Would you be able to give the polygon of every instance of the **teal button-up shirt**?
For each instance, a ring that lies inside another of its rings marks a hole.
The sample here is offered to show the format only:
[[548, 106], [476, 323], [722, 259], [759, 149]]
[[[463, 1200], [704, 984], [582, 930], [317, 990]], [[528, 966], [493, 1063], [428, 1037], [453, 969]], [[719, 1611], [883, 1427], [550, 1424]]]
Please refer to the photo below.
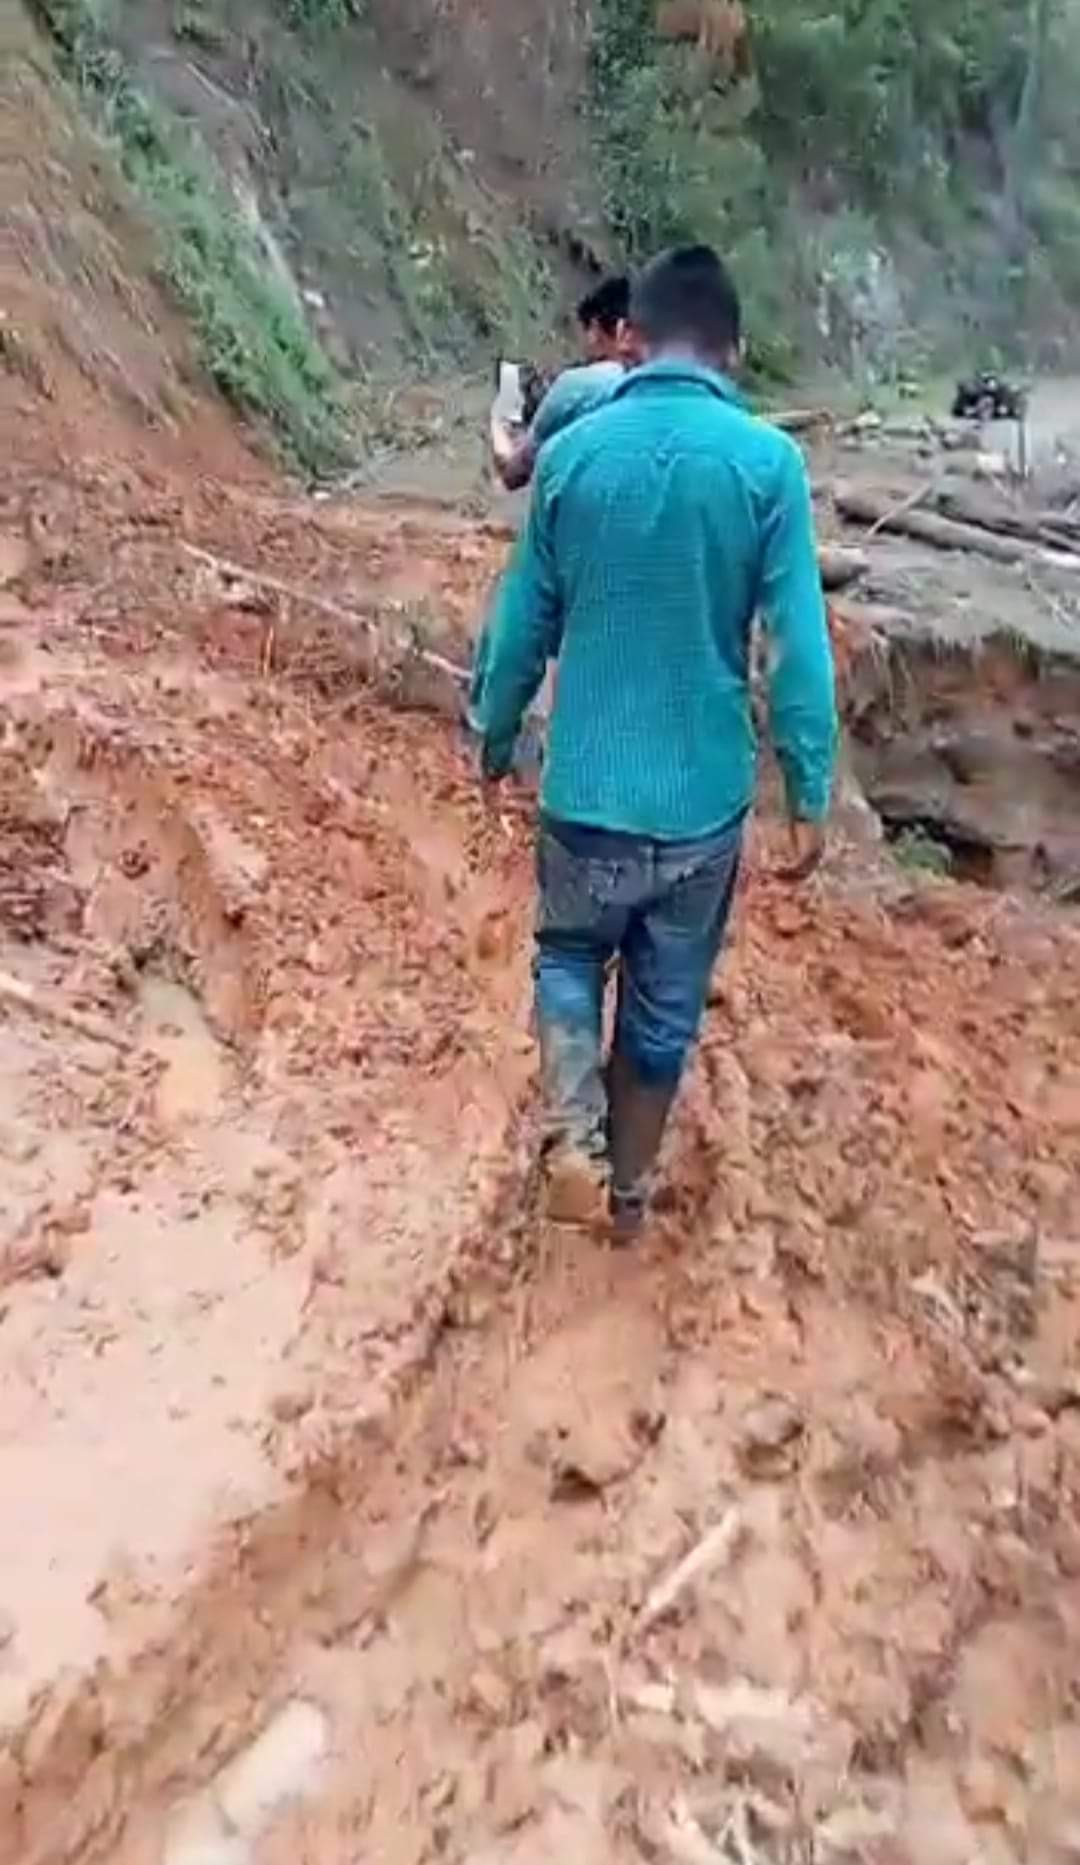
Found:
[[630, 373], [605, 405], [557, 435], [539, 454], [528, 523], [492, 628], [476, 715], [487, 769], [506, 771], [523, 715], [553, 657], [557, 659], [557, 684], [545, 764], [542, 806], [552, 817], [667, 840], [691, 838], [719, 829], [746, 810], [754, 791], [755, 749], [749, 691], [752, 623], [759, 611], [770, 636], [769, 719], [793, 814], [819, 821], [828, 810], [837, 739], [832, 658], [816, 556], [810, 493], [802, 455], [788, 436], [746, 412], [727, 379], [690, 361], [665, 359]]
[[[545, 394], [535, 414], [529, 431], [532, 444], [537, 452], [549, 440], [581, 417], [607, 402], [626, 373], [621, 362], [606, 361], [570, 367], [560, 373]], [[514, 604], [518, 597], [517, 572], [522, 546], [519, 540], [507, 569], [497, 585], [490, 615], [485, 621], [476, 642], [470, 684], [467, 714], [472, 729], [479, 729], [480, 701], [486, 676], [490, 638], [504, 603]]]
[[538, 449], [560, 432], [587, 413], [605, 403], [622, 381], [626, 370], [620, 362], [602, 361], [596, 363], [575, 365], [561, 372], [548, 389], [535, 413], [530, 430], [531, 438]]

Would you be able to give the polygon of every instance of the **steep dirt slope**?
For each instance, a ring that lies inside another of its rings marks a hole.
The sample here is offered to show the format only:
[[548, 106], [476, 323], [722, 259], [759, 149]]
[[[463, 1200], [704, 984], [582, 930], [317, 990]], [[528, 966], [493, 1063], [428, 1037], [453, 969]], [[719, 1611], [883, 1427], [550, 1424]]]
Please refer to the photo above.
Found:
[[255, 472], [237, 439], [235, 424], [215, 412], [185, 328], [146, 280], [153, 261], [153, 242], [123, 194], [111, 155], [78, 120], [58, 82], [50, 51], [17, 0], [6, 0], [0, 11], [0, 227], [3, 237], [3, 318], [0, 327], [0, 413], [5, 433], [18, 435], [18, 456], [4, 459], [5, 483], [26, 492], [27, 473], [37, 463], [121, 450], [133, 467], [143, 459], [203, 462], [211, 458], [239, 477]]
[[587, 17], [579, 4], [550, 10], [524, 0], [494, 8], [473, 3], [372, 5], [332, 29], [318, 26], [319, 8], [289, 10], [271, 0], [205, 0], [184, 8], [158, 0], [137, 0], [114, 14], [114, 31], [127, 68], [143, 89], [197, 129], [246, 214], [261, 223], [270, 262], [315, 296], [313, 319], [344, 370], [385, 378], [458, 358], [486, 365], [491, 343], [549, 340], [550, 317], [535, 315], [550, 300], [553, 278], [574, 289], [575, 263], [602, 241], [579, 102], [584, 93]]

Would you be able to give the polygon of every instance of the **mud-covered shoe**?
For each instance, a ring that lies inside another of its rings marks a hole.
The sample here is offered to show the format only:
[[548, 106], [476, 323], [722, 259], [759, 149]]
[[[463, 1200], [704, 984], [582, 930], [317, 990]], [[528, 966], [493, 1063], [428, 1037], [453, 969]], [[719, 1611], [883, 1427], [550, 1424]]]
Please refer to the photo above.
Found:
[[641, 1081], [629, 1059], [617, 1053], [611, 1059], [608, 1074], [609, 1123], [608, 1145], [611, 1168], [611, 1186], [608, 1215], [615, 1242], [624, 1244], [632, 1242], [640, 1232], [648, 1214], [657, 1158], [676, 1091], [676, 1083], [653, 1084]]
[[602, 1165], [579, 1148], [567, 1143], [560, 1143], [549, 1152], [544, 1163], [546, 1217], [552, 1223], [588, 1229], [603, 1223], [607, 1210], [607, 1183]]
[[611, 1186], [608, 1202], [608, 1218], [612, 1239], [616, 1246], [627, 1246], [635, 1242], [642, 1232], [649, 1209], [649, 1200], [646, 1192], [639, 1189], [629, 1192], [622, 1192]]

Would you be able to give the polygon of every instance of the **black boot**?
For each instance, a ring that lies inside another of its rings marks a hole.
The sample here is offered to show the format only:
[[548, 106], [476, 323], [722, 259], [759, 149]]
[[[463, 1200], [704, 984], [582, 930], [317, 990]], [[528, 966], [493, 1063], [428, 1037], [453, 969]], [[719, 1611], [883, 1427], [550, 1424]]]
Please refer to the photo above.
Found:
[[610, 1190], [609, 1210], [616, 1236], [626, 1242], [637, 1234], [647, 1213], [653, 1173], [678, 1083], [653, 1084], [644, 1082], [627, 1058], [617, 1053], [611, 1057], [608, 1074]]

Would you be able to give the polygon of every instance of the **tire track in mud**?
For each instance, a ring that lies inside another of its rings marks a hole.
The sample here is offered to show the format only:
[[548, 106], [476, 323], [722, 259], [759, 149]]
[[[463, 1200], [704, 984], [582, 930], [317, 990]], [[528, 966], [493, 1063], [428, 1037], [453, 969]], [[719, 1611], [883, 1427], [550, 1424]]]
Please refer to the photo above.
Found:
[[[42, 1861], [111, 1856], [131, 1802], [218, 1752], [262, 1717], [261, 1698], [324, 1542], [332, 1540], [391, 1410], [418, 1377], [454, 1298], [454, 1282], [517, 1151], [513, 1128], [525, 1086], [522, 1048], [503, 1058], [522, 986], [516, 956], [488, 938], [491, 894], [467, 837], [436, 837], [435, 820], [380, 798], [364, 730], [343, 747], [313, 735], [306, 712], [242, 726], [246, 700], [220, 680], [211, 692], [187, 672], [105, 680], [95, 693], [11, 699], [5, 763], [51, 803], [81, 911], [79, 930], [61, 951], [15, 953], [66, 1001], [94, 1002], [131, 1043], [130, 1060], [90, 1055], [70, 1081], [47, 1027], [19, 1030], [12, 1115], [26, 1132], [28, 1233], [50, 1235], [62, 1216], [45, 1189], [56, 1159], [55, 1110], [94, 1138], [63, 1257], [17, 1280], [0, 1315], [0, 1363], [18, 1432], [0, 1445], [13, 1491], [34, 1467], [51, 1472], [40, 1501], [12, 1532], [70, 1539], [35, 1577], [31, 1550], [5, 1562], [5, 1637], [0, 1683], [8, 1741], [0, 1774], [1, 1858]], [[443, 787], [459, 782], [439, 737], [419, 728], [408, 764]], [[93, 1458], [118, 1465], [95, 1497]], [[403, 994], [411, 995], [413, 1044], [400, 1030]], [[203, 707], [196, 738], [186, 722], [194, 691]], [[173, 1495], [153, 1500], [153, 1482], [167, 1469]]]

